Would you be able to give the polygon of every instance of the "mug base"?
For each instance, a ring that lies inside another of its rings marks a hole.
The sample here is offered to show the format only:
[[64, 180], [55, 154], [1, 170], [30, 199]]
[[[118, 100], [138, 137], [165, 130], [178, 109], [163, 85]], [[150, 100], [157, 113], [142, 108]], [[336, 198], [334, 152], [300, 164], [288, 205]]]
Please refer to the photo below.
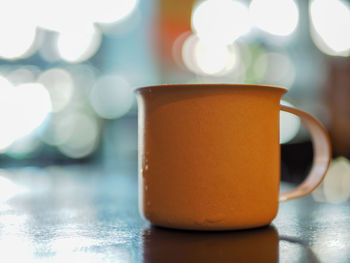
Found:
[[169, 229], [177, 230], [194, 231], [236, 231], [252, 229], [263, 228], [268, 226], [272, 223], [270, 222], [266, 222], [259, 224], [236, 225], [201, 225], [197, 224], [191, 225], [186, 225], [166, 224], [162, 224], [152, 223], [151, 221], [151, 223], [153, 227]]

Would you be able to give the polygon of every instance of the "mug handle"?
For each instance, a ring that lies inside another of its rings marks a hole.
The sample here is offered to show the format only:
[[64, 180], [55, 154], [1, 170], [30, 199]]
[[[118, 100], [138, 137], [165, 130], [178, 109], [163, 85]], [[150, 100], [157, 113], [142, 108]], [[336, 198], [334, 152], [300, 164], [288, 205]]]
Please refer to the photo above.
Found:
[[315, 118], [309, 114], [303, 111], [293, 108], [282, 105], [281, 104], [280, 109], [298, 116], [306, 127], [310, 133], [313, 146], [313, 160], [312, 167], [310, 172], [304, 181], [298, 186], [294, 189], [280, 194], [279, 201], [285, 201], [302, 197], [312, 192], [316, 188], [320, 185], [325, 176], [330, 163], [331, 157], [331, 147], [330, 140], [328, 134], [326, 130], [320, 122]]

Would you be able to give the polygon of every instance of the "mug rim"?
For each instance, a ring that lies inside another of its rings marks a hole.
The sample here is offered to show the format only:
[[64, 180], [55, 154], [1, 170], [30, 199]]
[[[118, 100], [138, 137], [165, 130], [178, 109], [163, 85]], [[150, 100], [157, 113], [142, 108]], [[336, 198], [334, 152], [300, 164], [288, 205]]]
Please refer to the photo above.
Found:
[[147, 90], [153, 88], [157, 88], [178, 87], [187, 87], [185, 86], [192, 87], [213, 87], [217, 86], [226, 87], [233, 87], [231, 88], [237, 87], [250, 88], [254, 87], [261, 88], [271, 88], [286, 92], [288, 91], [288, 88], [280, 86], [275, 85], [255, 84], [248, 84], [228, 83], [194, 83], [184, 84], [186, 83], [174, 84], [165, 83], [163, 84], [158, 84], [145, 86], [137, 88], [133, 91], [136, 93]]

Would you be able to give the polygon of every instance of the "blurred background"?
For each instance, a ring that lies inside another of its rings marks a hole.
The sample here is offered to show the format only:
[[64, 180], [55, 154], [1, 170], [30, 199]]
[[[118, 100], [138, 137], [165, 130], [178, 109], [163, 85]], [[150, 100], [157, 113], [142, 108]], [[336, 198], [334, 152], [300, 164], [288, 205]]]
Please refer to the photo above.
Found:
[[[133, 90], [141, 86], [164, 83], [253, 83], [280, 85], [290, 89], [281, 103], [300, 108], [316, 116], [325, 124], [331, 135], [334, 157], [343, 156], [350, 157], [350, 54], [350, 2], [339, 0], [172, 0], [74, 0], [47, 1], [43, 0], [1, 0], [0, 8], [0, 167], [41, 166], [81, 163], [98, 163], [104, 166], [131, 169], [137, 174], [137, 107]], [[282, 170], [284, 181], [301, 181], [312, 163], [312, 146], [307, 133], [298, 119], [286, 113], [281, 113]], [[349, 175], [349, 163], [343, 157], [342, 162]]]

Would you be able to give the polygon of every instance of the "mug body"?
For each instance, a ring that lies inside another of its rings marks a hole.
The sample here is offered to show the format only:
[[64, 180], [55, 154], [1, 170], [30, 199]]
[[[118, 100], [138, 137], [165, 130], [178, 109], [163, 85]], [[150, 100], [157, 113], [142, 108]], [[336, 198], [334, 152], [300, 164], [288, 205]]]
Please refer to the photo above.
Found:
[[141, 214], [153, 224], [165, 227], [200, 230], [221, 230], [251, 228], [269, 224], [276, 215], [278, 207], [280, 168], [279, 121], [280, 99], [286, 89], [269, 86], [229, 84], [190, 84], [186, 85], [168, 85], [152, 86], [138, 89], [137, 94], [139, 109], [139, 201]]

